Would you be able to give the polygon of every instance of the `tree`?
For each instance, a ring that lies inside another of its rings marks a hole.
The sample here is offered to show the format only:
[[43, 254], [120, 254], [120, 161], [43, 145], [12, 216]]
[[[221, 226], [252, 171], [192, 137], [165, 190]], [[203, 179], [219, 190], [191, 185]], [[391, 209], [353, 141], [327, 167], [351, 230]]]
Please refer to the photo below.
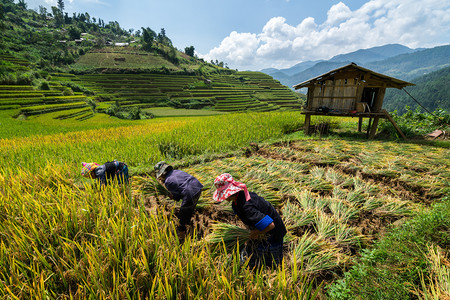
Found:
[[18, 6], [24, 9], [27, 9], [27, 2], [26, 4], [25, 0], [19, 0], [18, 2]]
[[57, 6], [61, 13], [63, 13], [64, 9], [64, 1], [62, 0], [58, 0], [57, 2]]
[[62, 13], [57, 7], [53, 6], [51, 7], [53, 14], [53, 16], [55, 20], [56, 26], [61, 26], [64, 22], [63, 14]]
[[190, 47], [186, 47], [185, 50], [185, 54], [186, 54], [192, 57], [194, 56], [195, 50], [194, 46], [188, 46]]
[[159, 34], [157, 36], [157, 41], [163, 45], [172, 46], [172, 42], [171, 41], [166, 35], [165, 29], [163, 28], [161, 28], [161, 30]]
[[47, 8], [41, 5], [39, 5], [39, 14], [40, 14], [42, 19], [45, 20], [47, 16]]
[[90, 23], [90, 17], [89, 13], [86, 12], [85, 14], [86, 22], [89, 23]]
[[151, 29], [148, 27], [146, 28], [142, 27], [142, 31], [143, 47], [144, 50], [148, 51], [152, 48], [153, 42], [156, 36], [156, 32], [155, 32]]
[[72, 25], [68, 27], [68, 32], [71, 39], [72, 40], [79, 39], [81, 34], [81, 30], [76, 26], [72, 26]]

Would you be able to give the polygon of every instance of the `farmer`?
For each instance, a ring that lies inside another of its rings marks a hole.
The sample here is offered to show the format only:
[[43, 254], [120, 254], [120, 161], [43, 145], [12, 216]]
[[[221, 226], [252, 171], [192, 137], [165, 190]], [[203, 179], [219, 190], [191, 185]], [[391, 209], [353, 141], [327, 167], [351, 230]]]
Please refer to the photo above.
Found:
[[170, 197], [176, 201], [182, 200], [181, 206], [177, 216], [180, 224], [177, 228], [178, 234], [180, 241], [184, 240], [186, 233], [186, 225], [188, 225], [193, 214], [202, 190], [203, 186], [195, 177], [181, 170], [174, 170], [173, 167], [167, 164], [163, 160], [154, 166], [157, 180], [170, 192]]
[[[281, 263], [283, 256], [283, 239], [287, 231], [283, 222], [280, 216], [273, 206], [263, 198], [252, 192], [248, 192], [246, 185], [242, 183], [235, 181], [230, 174], [224, 173], [217, 177], [214, 182], [216, 189], [213, 195], [213, 199], [218, 202], [226, 200], [232, 203], [232, 208], [245, 225], [250, 226], [250, 241], [256, 246], [251, 249], [247, 249], [252, 255], [248, 266], [252, 268], [261, 264], [271, 265], [275, 267]], [[267, 239], [261, 239], [263, 234], [266, 234]]]
[[82, 162], [82, 168], [81, 175], [85, 177], [99, 180], [100, 186], [104, 185], [105, 187], [108, 183], [116, 179], [119, 184], [124, 183], [128, 183], [128, 168], [125, 163], [115, 160], [111, 162], [107, 162], [102, 165], [100, 165], [94, 162], [90, 163]]

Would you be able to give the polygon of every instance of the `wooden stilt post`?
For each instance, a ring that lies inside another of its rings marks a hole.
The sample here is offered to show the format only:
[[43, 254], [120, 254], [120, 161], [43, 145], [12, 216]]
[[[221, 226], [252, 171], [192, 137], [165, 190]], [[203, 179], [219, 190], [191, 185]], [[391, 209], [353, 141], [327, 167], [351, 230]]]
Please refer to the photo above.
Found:
[[305, 117], [304, 131], [305, 135], [309, 135], [309, 131], [311, 116], [310, 114], [306, 114]]
[[367, 130], [366, 136], [367, 138], [369, 137], [369, 133], [371, 128], [372, 123], [372, 119], [370, 116], [369, 119]]
[[388, 120], [391, 122], [396, 130], [405, 141], [407, 139], [405, 135], [403, 133], [400, 128], [396, 123], [395, 121], [386, 110], [383, 109], [383, 112]]
[[361, 117], [359, 117], [358, 126], [358, 132], [361, 132], [362, 130], [362, 126], [363, 118]]
[[379, 117], [377, 116], [375, 117], [374, 118], [373, 123], [370, 129], [369, 138], [369, 139], [373, 139], [376, 133], [379, 120]]

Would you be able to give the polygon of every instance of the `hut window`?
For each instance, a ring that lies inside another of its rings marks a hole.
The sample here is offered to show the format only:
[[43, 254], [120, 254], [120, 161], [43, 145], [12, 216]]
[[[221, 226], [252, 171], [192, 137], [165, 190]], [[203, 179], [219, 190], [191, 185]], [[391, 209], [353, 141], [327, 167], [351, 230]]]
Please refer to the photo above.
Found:
[[344, 84], [347, 84], [347, 79], [345, 79]]

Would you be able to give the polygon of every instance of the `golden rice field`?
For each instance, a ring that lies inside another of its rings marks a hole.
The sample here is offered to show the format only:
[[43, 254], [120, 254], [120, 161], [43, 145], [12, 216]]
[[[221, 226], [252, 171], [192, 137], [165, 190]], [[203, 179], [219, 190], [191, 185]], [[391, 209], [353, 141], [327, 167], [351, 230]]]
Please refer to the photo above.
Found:
[[[326, 287], [342, 276], [364, 249], [368, 249], [387, 232], [449, 194], [450, 154], [448, 148], [407, 142], [346, 140], [337, 138], [306, 138], [299, 134], [294, 137], [286, 135], [302, 127], [303, 120], [298, 112], [279, 112], [275, 113], [239, 114], [146, 121], [130, 126], [84, 130], [68, 133], [0, 139], [0, 286], [0, 299], [327, 299]], [[251, 271], [240, 263], [239, 248], [245, 240], [244, 233], [240, 242], [230, 237], [230, 232], [243, 233], [236, 226], [243, 227], [225, 204], [212, 204], [213, 181], [215, 176], [227, 171], [276, 206], [288, 227], [283, 265], [276, 270], [264, 269]], [[153, 164], [162, 159], [196, 176], [205, 186], [188, 238], [180, 245], [175, 230], [177, 203], [171, 202], [151, 175]], [[106, 162], [113, 159], [125, 161], [130, 165], [131, 182], [129, 187], [111, 185], [101, 191], [88, 180], [79, 176], [82, 161]]]

